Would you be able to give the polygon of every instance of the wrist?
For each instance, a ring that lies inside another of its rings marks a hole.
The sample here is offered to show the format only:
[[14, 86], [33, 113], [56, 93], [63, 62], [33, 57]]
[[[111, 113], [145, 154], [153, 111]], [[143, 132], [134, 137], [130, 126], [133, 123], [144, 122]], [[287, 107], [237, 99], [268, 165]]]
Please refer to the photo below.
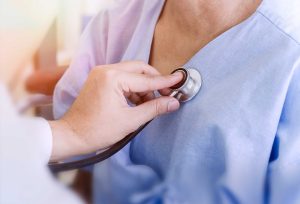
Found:
[[52, 152], [51, 156], [50, 161], [58, 161], [66, 159], [71, 157], [76, 156], [81, 154], [81, 145], [82, 145], [78, 138], [79, 138], [69, 125], [67, 121], [60, 119], [61, 120], [53, 121], [49, 121], [50, 126], [52, 131], [52, 140], [53, 138], [52, 147]]

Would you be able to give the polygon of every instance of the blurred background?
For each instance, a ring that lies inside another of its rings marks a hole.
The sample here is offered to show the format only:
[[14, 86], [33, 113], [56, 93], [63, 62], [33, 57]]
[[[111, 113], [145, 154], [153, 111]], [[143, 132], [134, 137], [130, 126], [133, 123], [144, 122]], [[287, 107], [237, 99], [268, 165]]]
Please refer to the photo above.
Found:
[[[52, 112], [52, 96], [55, 85], [68, 67], [76, 50], [82, 32], [92, 17], [103, 9], [110, 7], [115, 6], [116, 0], [0, 0], [0, 83], [5, 84], [9, 91], [15, 104], [19, 111], [28, 115], [34, 115], [41, 116], [47, 119], [53, 119]], [[57, 175], [60, 179], [71, 186], [87, 200], [91, 202], [91, 174], [87, 171], [74, 171]]]
[[[25, 111], [28, 114], [40, 115], [48, 119], [52, 119], [52, 114], [51, 107], [46, 106], [50, 99], [43, 95], [51, 96], [55, 85], [57, 81], [68, 67], [75, 51], [81, 34], [85, 27], [94, 15], [103, 9], [114, 5], [115, 0], [0, 0], [0, 78], [7, 86], [14, 100], [21, 111]], [[37, 104], [43, 104], [45, 105], [31, 108]]]

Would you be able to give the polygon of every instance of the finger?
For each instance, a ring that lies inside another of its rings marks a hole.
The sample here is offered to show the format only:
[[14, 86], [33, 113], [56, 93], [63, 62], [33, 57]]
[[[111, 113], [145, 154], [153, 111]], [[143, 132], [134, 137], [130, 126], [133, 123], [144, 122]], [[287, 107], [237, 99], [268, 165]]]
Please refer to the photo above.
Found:
[[180, 105], [179, 101], [171, 97], [160, 97], [137, 106], [132, 108], [131, 112], [132, 118], [137, 125], [137, 127], [144, 124], [149, 121], [160, 115], [168, 113], [175, 111], [179, 109]]
[[119, 84], [125, 92], [142, 92], [153, 91], [162, 89], [170, 87], [176, 84], [182, 80], [183, 76], [181, 73], [175, 73], [171, 75], [165, 76], [152, 76], [139, 74], [131, 73], [123, 73], [120, 77]]
[[141, 74], [156, 75], [160, 75], [160, 73], [153, 67], [141, 61], [125, 61], [127, 62], [122, 62], [117, 64], [113, 64], [112, 67], [113, 68], [117, 70], [124, 71], [128, 72]]

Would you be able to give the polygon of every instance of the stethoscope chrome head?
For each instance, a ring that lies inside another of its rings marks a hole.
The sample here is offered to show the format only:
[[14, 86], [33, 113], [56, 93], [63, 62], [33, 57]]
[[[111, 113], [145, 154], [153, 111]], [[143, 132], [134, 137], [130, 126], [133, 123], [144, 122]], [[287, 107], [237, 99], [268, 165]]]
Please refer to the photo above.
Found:
[[174, 97], [180, 101], [181, 102], [185, 102], [189, 101], [194, 97], [195, 97], [200, 90], [200, 89], [202, 85], [202, 79], [201, 75], [198, 70], [197, 70], [193, 68], [178, 68], [171, 73], [180, 72], [183, 74], [183, 79], [177, 84], [169, 88], [172, 90], [170, 96]]

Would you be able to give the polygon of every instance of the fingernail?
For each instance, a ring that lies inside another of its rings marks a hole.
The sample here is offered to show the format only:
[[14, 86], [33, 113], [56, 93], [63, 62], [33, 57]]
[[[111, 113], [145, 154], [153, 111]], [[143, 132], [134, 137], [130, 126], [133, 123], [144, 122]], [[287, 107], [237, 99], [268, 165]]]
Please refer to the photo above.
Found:
[[180, 106], [179, 102], [175, 99], [174, 99], [168, 102], [168, 112], [172, 112], [178, 109]]

